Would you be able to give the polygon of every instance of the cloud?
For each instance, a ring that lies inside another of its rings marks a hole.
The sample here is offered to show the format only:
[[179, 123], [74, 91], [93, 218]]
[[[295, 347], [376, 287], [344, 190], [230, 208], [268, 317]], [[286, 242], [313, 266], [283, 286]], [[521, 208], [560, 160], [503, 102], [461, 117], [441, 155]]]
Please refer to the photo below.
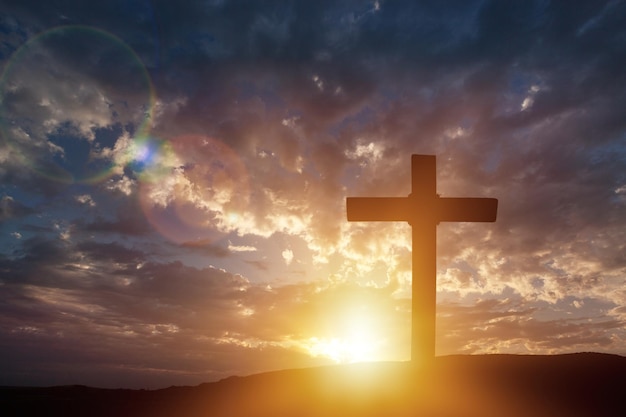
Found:
[[145, 235], [153, 231], [146, 222], [145, 218], [127, 213], [122, 213], [120, 216], [112, 220], [108, 220], [101, 217], [96, 217], [93, 221], [85, 223], [81, 222], [76, 223], [77, 227], [88, 232], [115, 233], [120, 233], [124, 235]]
[[[22, 346], [19, 361], [31, 360], [42, 381], [57, 381], [53, 370], [35, 356], [37, 344], [47, 344], [47, 357], [68, 368], [70, 374], [81, 372], [91, 381], [98, 381], [100, 369], [118, 364], [140, 372], [148, 372], [166, 380], [177, 372], [197, 380], [242, 369], [262, 369], [250, 357], [276, 364], [286, 357], [295, 366], [315, 363], [308, 350], [313, 337], [340, 337], [335, 316], [342, 317], [346, 309], [354, 312], [369, 311], [369, 323], [376, 323], [377, 332], [384, 332], [383, 321], [393, 322], [394, 302], [386, 300], [384, 291], [355, 287], [338, 287], [303, 284], [272, 289], [251, 285], [247, 279], [215, 268], [196, 269], [177, 262], [160, 264], [145, 261], [145, 253], [115, 244], [83, 243], [73, 248], [49, 241], [31, 241], [24, 244], [24, 256], [4, 264], [15, 271], [24, 270], [23, 279], [3, 280], [7, 300], [3, 305], [2, 332], [12, 341], [2, 348], [17, 354], [16, 346]], [[223, 370], [202, 371], [201, 362], [216, 357]], [[161, 354], [148, 361], [146, 354], [155, 343], [160, 346]], [[184, 361], [176, 360], [182, 348], [198, 359]], [[31, 272], [46, 269], [46, 278], [35, 279]], [[94, 372], [81, 371], [82, 364], [94, 363]], [[174, 362], [179, 371], [169, 370]], [[254, 368], [244, 368], [242, 361]]]
[[282, 252], [282, 256], [286, 264], [289, 265], [293, 260], [294, 255], [292, 250], [288, 249], [286, 249]]
[[25, 216], [34, 212], [33, 209], [17, 201], [12, 197], [4, 194], [0, 200], [0, 221], [5, 221], [13, 218]]
[[438, 352], [491, 353], [495, 352], [526, 353], [546, 352], [550, 353], [561, 352], [573, 352], [589, 348], [595, 351], [611, 350], [621, 337], [623, 321], [615, 316], [604, 316], [606, 305], [600, 307], [595, 315], [564, 318], [538, 318], [539, 310], [520, 299], [502, 299], [500, 300], [484, 300], [465, 306], [455, 303], [440, 305], [438, 316], [439, 331], [437, 340]]

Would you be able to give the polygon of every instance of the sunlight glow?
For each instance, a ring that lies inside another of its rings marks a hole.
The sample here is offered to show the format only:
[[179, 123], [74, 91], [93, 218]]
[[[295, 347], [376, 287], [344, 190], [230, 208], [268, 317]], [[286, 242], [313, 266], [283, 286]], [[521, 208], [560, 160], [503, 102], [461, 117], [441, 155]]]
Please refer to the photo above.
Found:
[[328, 358], [337, 363], [344, 363], [367, 362], [378, 360], [377, 355], [378, 347], [382, 344], [371, 339], [365, 335], [358, 335], [354, 337], [325, 339], [312, 338], [309, 340], [310, 344], [308, 348], [310, 354], [315, 357], [323, 356]]
[[349, 314], [336, 321], [332, 334], [322, 337], [313, 337], [309, 339], [305, 345], [310, 355], [316, 357], [325, 357], [330, 359], [337, 363], [344, 363], [367, 362], [381, 360], [382, 351], [386, 341], [380, 337], [379, 332], [375, 325], [376, 321], [371, 318], [361, 310], [358, 314]]

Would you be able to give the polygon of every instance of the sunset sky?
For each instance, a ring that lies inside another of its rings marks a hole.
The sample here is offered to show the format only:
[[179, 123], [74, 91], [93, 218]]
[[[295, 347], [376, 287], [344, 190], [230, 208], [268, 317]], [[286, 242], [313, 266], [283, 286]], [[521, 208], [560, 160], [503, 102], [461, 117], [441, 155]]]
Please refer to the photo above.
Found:
[[410, 154], [436, 154], [438, 190], [442, 197], [492, 197], [500, 200], [496, 223], [443, 223], [438, 226], [436, 355], [502, 353], [552, 354], [586, 350], [626, 355], [626, 1], [219, 1], [2, 1], [0, 10], [0, 385], [41, 385], [80, 384], [102, 387], [154, 388], [189, 385], [270, 370], [358, 361], [410, 359], [411, 227], [406, 223], [351, 223], [346, 219], [346, 196], [406, 196], [410, 191]]

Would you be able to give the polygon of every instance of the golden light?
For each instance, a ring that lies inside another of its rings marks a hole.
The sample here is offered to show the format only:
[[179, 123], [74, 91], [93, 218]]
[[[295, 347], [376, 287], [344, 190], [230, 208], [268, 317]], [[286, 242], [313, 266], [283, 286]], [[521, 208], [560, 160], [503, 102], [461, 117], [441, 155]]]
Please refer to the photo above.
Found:
[[312, 337], [304, 344], [309, 354], [315, 357], [326, 357], [337, 363], [345, 363], [366, 362], [382, 360], [384, 354], [383, 349], [386, 343], [378, 324], [379, 320], [373, 316], [372, 312], [362, 308], [358, 308], [351, 311], [344, 311], [342, 315], [333, 319], [327, 333], [324, 337]]

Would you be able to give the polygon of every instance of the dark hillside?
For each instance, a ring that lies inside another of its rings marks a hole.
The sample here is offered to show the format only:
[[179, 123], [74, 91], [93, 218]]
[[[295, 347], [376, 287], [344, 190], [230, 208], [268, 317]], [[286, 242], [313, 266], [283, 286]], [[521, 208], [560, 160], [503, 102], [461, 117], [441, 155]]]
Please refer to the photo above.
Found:
[[40, 388], [15, 388], [5, 387], [0, 389], [0, 407], [7, 416], [207, 416], [418, 416], [621, 416], [626, 408], [626, 357], [591, 353], [545, 356], [493, 355], [483, 356], [456, 356], [438, 357], [430, 367], [413, 367], [406, 363], [376, 363], [278, 371], [244, 377], [235, 377], [194, 387], [173, 387], [153, 391], [131, 390], [107, 390], [79, 386]]

